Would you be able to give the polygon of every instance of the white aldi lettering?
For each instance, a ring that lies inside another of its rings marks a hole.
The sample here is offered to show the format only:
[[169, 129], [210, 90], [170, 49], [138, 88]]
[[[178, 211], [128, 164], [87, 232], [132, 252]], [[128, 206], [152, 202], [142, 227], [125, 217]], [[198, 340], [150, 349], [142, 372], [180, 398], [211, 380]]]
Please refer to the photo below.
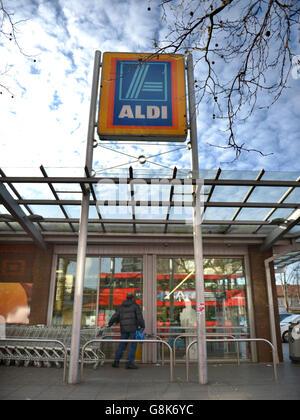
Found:
[[126, 119], [124, 118], [132, 119], [138, 119], [136, 120], [145, 119], [153, 120], [156, 119], [160, 119], [164, 120], [168, 119], [168, 113], [167, 106], [163, 106], [159, 107], [160, 106], [149, 105], [143, 108], [141, 105], [137, 105], [133, 106], [129, 105], [123, 105], [119, 114], [118, 119]]

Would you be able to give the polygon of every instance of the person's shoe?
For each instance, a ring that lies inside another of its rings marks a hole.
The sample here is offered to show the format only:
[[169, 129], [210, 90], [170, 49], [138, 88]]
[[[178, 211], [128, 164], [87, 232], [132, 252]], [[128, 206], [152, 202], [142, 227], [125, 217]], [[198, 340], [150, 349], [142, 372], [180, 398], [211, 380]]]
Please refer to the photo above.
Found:
[[112, 363], [112, 367], [117, 368], [119, 368], [119, 362], [120, 361], [116, 360]]
[[126, 367], [126, 369], [138, 369], [138, 367], [132, 362], [127, 362]]

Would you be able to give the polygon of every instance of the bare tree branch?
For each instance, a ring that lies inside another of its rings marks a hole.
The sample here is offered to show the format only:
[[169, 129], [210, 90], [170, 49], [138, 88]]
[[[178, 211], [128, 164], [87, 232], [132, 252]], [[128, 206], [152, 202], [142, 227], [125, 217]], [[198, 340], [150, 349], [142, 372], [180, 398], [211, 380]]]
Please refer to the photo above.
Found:
[[[25, 20], [20, 20], [18, 21], [14, 20], [14, 13], [8, 10], [4, 5], [2, 0], [0, 0], [0, 39], [3, 38], [8, 42], [12, 42], [16, 45], [18, 49], [21, 54], [27, 57], [33, 57], [30, 55], [26, 54], [19, 44], [18, 37], [18, 30], [17, 28], [20, 23], [25, 22]], [[0, 69], [0, 95], [5, 91], [14, 97], [13, 93], [9, 87], [6, 83], [2, 81], [5, 75], [7, 75], [9, 71], [9, 67], [6, 63], [5, 69]]]
[[293, 54], [292, 47], [295, 42], [295, 31], [300, 25], [300, 0], [161, 0], [162, 16], [168, 27], [168, 31], [161, 40], [155, 39], [155, 52], [159, 54], [164, 53], [193, 53], [197, 77], [196, 90], [198, 104], [205, 100], [213, 109], [212, 118], [227, 121], [227, 145], [220, 148], [233, 148], [237, 159], [243, 151], [255, 151], [263, 155], [263, 151], [247, 148], [244, 139], [236, 140], [236, 124], [246, 120], [258, 109], [267, 109], [277, 101], [286, 87], [292, 64]]

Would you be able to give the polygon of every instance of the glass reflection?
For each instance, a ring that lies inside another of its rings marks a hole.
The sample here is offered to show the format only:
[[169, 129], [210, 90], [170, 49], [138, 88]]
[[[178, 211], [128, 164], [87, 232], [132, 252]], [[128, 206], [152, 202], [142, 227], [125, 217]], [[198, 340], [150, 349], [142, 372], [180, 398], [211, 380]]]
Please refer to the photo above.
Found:
[[[74, 293], [76, 270], [76, 257], [69, 256], [67, 257], [59, 257], [56, 272], [56, 288], [53, 313], [53, 325], [72, 325], [73, 309]], [[82, 319], [82, 326], [94, 326], [96, 322], [97, 296], [99, 271], [99, 258], [87, 258], [86, 261], [84, 287], [83, 296]]]
[[[208, 335], [217, 335], [226, 336], [233, 334], [237, 337], [247, 332], [248, 321], [246, 287], [246, 282], [243, 264], [243, 260], [239, 258], [204, 258], [205, 299], [206, 317], [206, 330]], [[159, 258], [158, 262], [157, 281], [157, 328], [158, 334], [164, 334], [170, 337], [170, 344], [175, 344], [171, 334], [195, 334], [196, 320], [196, 299], [194, 265], [194, 260], [185, 258]], [[208, 356], [213, 358], [236, 357], [235, 348], [232, 344], [208, 343]], [[176, 341], [176, 349], [183, 358], [185, 354], [185, 342], [183, 338]], [[240, 349], [240, 357], [245, 358], [249, 357], [248, 347], [241, 344]], [[190, 354], [191, 359], [196, 358], [196, 354]], [[186, 338], [187, 342], [192, 339]]]
[[142, 307], [143, 301], [142, 281], [143, 279], [142, 270], [142, 258], [124, 258], [110, 257], [108, 258], [101, 258], [101, 268], [99, 294], [99, 312], [98, 325], [101, 326], [108, 322], [108, 321], [117, 308], [126, 299], [127, 293], [131, 292], [135, 294], [136, 302]]
[[[142, 308], [143, 302], [143, 273], [142, 258], [134, 258], [109, 257], [103, 258], [95, 257], [86, 259], [82, 313], [82, 326], [98, 328], [106, 325], [118, 306], [125, 300], [128, 292], [135, 293], [136, 301]], [[53, 325], [71, 325], [73, 316], [74, 291], [76, 271], [76, 256], [58, 257], [56, 276], [56, 287], [53, 314]], [[107, 358], [114, 357], [117, 344], [109, 343], [103, 343], [102, 348]], [[109, 333], [118, 336], [119, 332], [119, 326], [118, 326], [109, 331]], [[141, 358], [141, 350], [136, 355], [136, 359]]]
[[[88, 257], [86, 260], [83, 297], [82, 316], [82, 326], [103, 326], [108, 320], [117, 307], [125, 300], [128, 292], [134, 292], [138, 304], [142, 305], [142, 258], [118, 258], [114, 257], [110, 258]], [[76, 256], [60, 256], [58, 260], [56, 274], [56, 284], [53, 314], [53, 325], [72, 325], [75, 280], [76, 274]]]

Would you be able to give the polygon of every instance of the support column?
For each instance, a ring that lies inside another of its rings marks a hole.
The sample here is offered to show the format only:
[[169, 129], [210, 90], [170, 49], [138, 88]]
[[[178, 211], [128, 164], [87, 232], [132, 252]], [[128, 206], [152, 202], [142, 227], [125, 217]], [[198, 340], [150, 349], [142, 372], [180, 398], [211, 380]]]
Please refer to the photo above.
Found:
[[195, 271], [196, 304], [197, 322], [197, 340], [198, 362], [198, 375], [200, 384], [207, 384], [208, 380], [207, 375], [207, 359], [206, 336], [205, 298], [204, 287], [203, 252], [201, 224], [201, 206], [200, 195], [201, 183], [199, 182], [199, 171], [198, 148], [196, 110], [194, 84], [193, 58], [190, 53], [187, 59], [188, 96], [189, 110], [190, 135], [192, 159], [192, 170], [193, 178], [198, 180], [194, 190], [194, 206], [193, 229], [194, 249]]
[[[82, 319], [82, 307], [84, 283], [86, 252], [87, 243], [89, 204], [90, 190], [88, 186], [86, 186], [82, 195], [81, 215], [80, 219], [77, 255], [76, 280], [75, 284], [73, 313], [72, 336], [70, 355], [69, 377], [68, 380], [69, 384], [74, 384], [79, 382], [79, 368], [80, 346], [80, 335]], [[91, 173], [93, 158], [93, 146], [96, 118], [97, 100], [98, 96], [99, 78], [101, 54], [98, 50], [95, 53], [91, 99], [89, 121], [86, 154], [86, 167], [89, 173]]]

